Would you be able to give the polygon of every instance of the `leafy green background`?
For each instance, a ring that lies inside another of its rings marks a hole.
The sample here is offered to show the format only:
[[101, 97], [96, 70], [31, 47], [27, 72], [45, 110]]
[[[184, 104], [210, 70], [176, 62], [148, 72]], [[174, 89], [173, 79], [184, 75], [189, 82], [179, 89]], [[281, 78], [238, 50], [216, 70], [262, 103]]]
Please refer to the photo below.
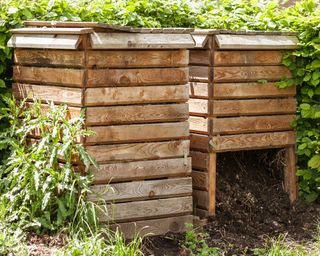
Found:
[[[12, 74], [11, 66], [12, 50], [6, 47], [6, 43], [10, 36], [9, 29], [21, 26], [23, 20], [35, 19], [40, 20], [77, 21], [100, 21], [113, 24], [128, 25], [140, 27], [187, 27], [265, 30], [297, 31], [300, 41], [300, 48], [284, 59], [284, 64], [290, 68], [294, 75], [293, 79], [281, 81], [278, 86], [285, 87], [296, 83], [298, 90], [298, 118], [293, 124], [297, 132], [297, 138], [299, 159], [300, 193], [304, 199], [310, 202], [320, 200], [320, 131], [319, 127], [320, 113], [320, 10], [318, 2], [311, 0], [304, 0], [289, 8], [282, 7], [278, 1], [258, 0], [142, 0], [90, 0], [55, 0], [39, 0], [35, 1], [25, 0], [2, 0], [0, 7], [0, 108], [5, 106], [1, 98], [5, 95], [10, 93]], [[0, 156], [5, 159], [6, 146], [2, 144]], [[1, 120], [0, 129], [8, 129], [7, 121]]]

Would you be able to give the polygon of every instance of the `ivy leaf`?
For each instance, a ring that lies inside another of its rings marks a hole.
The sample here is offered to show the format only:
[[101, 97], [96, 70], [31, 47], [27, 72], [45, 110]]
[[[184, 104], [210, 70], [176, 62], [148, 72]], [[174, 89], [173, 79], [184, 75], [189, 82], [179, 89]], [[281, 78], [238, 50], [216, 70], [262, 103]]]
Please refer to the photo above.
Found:
[[311, 106], [308, 104], [306, 103], [302, 103], [304, 104], [300, 104], [300, 108], [303, 110], [310, 110]]
[[315, 169], [319, 169], [320, 167], [320, 154], [316, 154], [318, 155], [314, 155], [308, 162], [308, 166]]
[[320, 60], [316, 59], [317, 60], [312, 61], [311, 66], [312, 69], [315, 69], [320, 68]]
[[6, 88], [6, 86], [5, 82], [1, 79], [0, 80], [0, 88]]

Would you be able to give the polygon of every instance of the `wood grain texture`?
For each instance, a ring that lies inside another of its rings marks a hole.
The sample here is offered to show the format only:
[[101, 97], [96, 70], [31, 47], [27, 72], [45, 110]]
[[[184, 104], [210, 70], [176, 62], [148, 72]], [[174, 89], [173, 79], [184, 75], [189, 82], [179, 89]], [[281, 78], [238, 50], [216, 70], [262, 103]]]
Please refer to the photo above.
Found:
[[86, 123], [88, 126], [99, 125], [124, 124], [145, 123], [164, 122], [185, 121], [189, 118], [188, 109], [188, 104], [170, 104], [166, 105], [145, 105], [123, 106], [97, 107], [88, 107], [86, 110]]
[[194, 189], [193, 192], [193, 199], [194, 207], [203, 209], [208, 210], [209, 205], [209, 201], [208, 192], [206, 191], [198, 190]]
[[215, 99], [227, 99], [258, 98], [263, 98], [286, 97], [293, 97], [296, 93], [296, 87], [290, 87], [282, 89], [277, 88], [273, 83], [260, 84], [258, 83], [216, 83], [213, 88], [214, 92], [213, 94]]
[[94, 184], [107, 184], [110, 182], [128, 181], [148, 179], [159, 178], [174, 177], [178, 177], [189, 176], [191, 173], [191, 158], [174, 158], [172, 159], [166, 159], [154, 160], [118, 163], [106, 164], [100, 165], [99, 171], [93, 167], [92, 172], [94, 176]]
[[29, 27], [27, 28], [22, 28], [12, 29], [10, 30], [12, 34], [50, 34], [59, 35], [63, 34], [68, 35], [76, 34], [77, 35], [82, 34], [86, 34], [94, 32], [92, 28], [50, 28], [46, 27], [38, 28], [33, 28]]
[[122, 51], [118, 50], [104, 51], [96, 50], [98, 51], [88, 51], [87, 55], [88, 61], [87, 66], [90, 68], [126, 68], [131, 67], [129, 68], [137, 67], [135, 68], [144, 67], [180, 67], [187, 66], [189, 61], [189, 56], [187, 50], [133, 50]]
[[190, 148], [194, 150], [197, 150], [203, 152], [210, 152], [211, 150], [211, 148], [209, 144], [209, 137], [208, 135], [204, 135], [196, 134], [191, 133], [190, 136]]
[[209, 217], [209, 214], [207, 210], [204, 210], [199, 208], [195, 208], [194, 211], [194, 215], [200, 217], [202, 219]]
[[208, 173], [199, 171], [192, 170], [192, 175], [191, 173], [192, 178], [192, 182], [193, 188], [197, 189], [198, 190], [203, 190], [207, 191], [209, 186], [209, 177]]
[[200, 170], [207, 171], [209, 170], [209, 166], [210, 162], [209, 155], [208, 153], [198, 152], [200, 151], [192, 151], [194, 150], [190, 151], [190, 156], [192, 159], [192, 168], [196, 170]]
[[191, 116], [189, 118], [190, 131], [194, 133], [205, 134], [209, 134], [209, 128], [208, 119], [203, 117]]
[[183, 139], [189, 137], [189, 125], [187, 121], [183, 122], [162, 123], [146, 124], [121, 125], [113, 126], [96, 126], [90, 127], [90, 130], [94, 131], [95, 135], [90, 136], [86, 138], [86, 145], [113, 143], [141, 142], [146, 141], [158, 141], [179, 139]]
[[30, 49], [25, 49], [15, 48], [13, 57], [14, 59], [14, 63], [20, 65], [44, 66], [68, 67], [84, 67], [85, 63], [84, 58], [85, 60], [84, 51], [60, 50], [52, 50]]
[[[240, 66], [238, 67], [234, 66], [232, 67], [215, 67], [214, 72], [214, 81], [217, 82], [250, 81], [256, 82], [256, 81], [260, 80], [277, 81], [283, 77], [287, 77], [289, 78], [292, 76], [290, 70], [283, 66]], [[206, 81], [204, 76], [199, 78], [199, 81]], [[191, 69], [190, 72], [191, 74]]]
[[[243, 150], [252, 150], [268, 148], [279, 148], [295, 144], [295, 135], [293, 131], [289, 131], [285, 132], [274, 132], [266, 133], [246, 134], [223, 136], [216, 136], [212, 138], [212, 150], [216, 152], [238, 151]], [[192, 148], [192, 141], [191, 146]]]
[[56, 68], [36, 67], [14, 66], [13, 69], [13, 79], [17, 82], [23, 82], [39, 84], [62, 85], [67, 86], [78, 87], [82, 87], [83, 83], [84, 75], [84, 70], [78, 69]]
[[55, 103], [65, 103], [71, 106], [82, 106], [81, 98], [82, 100], [82, 90], [79, 88], [73, 88], [53, 86], [40, 85], [22, 84], [18, 83], [14, 83], [12, 86], [13, 95], [18, 99], [27, 98], [31, 100], [35, 98], [39, 99], [43, 101], [52, 101]]
[[188, 85], [168, 85], [164, 86], [126, 87], [93, 88], [87, 88], [85, 92], [85, 106], [104, 106], [113, 105], [136, 104], [159, 103], [163, 103], [186, 102], [188, 99]]
[[236, 99], [230, 100], [217, 100], [213, 101], [212, 116], [227, 116], [250, 115], [256, 115], [279, 114], [292, 114], [296, 113], [296, 100], [293, 98], [279, 98], [277, 99], [269, 99], [235, 100]]
[[276, 115], [274, 116], [265, 116], [243, 117], [238, 117], [218, 118], [214, 118], [212, 123], [212, 134], [234, 134], [243, 133], [260, 132], [275, 131], [279, 131], [292, 130], [291, 123], [295, 117], [294, 115]]
[[106, 69], [88, 70], [88, 74], [87, 87], [103, 87], [122, 86], [157, 85], [180, 84], [186, 84], [188, 81], [188, 67], [182, 68], [156, 68], [134, 69]]
[[210, 110], [210, 105], [208, 100], [204, 99], [198, 99], [190, 98], [188, 102], [189, 104], [189, 111], [190, 115], [202, 116], [204, 117], [209, 116]]
[[281, 65], [282, 61], [282, 55], [281, 51], [215, 51], [214, 56], [214, 66], [250, 66], [257, 65], [255, 66], [270, 65]]
[[91, 187], [93, 193], [88, 194], [88, 200], [98, 202], [102, 200], [108, 202], [113, 202], [117, 203], [121, 202], [130, 201], [150, 199], [167, 198], [183, 196], [192, 196], [192, 181], [191, 177], [184, 177], [182, 178], [176, 178], [156, 180], [136, 181], [130, 182], [114, 183], [107, 185], [95, 185]]
[[213, 86], [207, 83], [195, 82], [190, 82], [189, 85], [189, 92], [190, 98], [208, 99], [210, 98], [210, 91], [213, 91]]
[[86, 147], [87, 151], [91, 156], [95, 158], [98, 163], [112, 162], [117, 161], [140, 160], [150, 159], [171, 158], [183, 157], [189, 155], [189, 147], [190, 143], [189, 140], [179, 140], [175, 141], [142, 143], [118, 144], [114, 145], [106, 145], [90, 146]]
[[190, 65], [199, 65], [208, 66], [211, 64], [210, 55], [210, 50], [190, 50], [189, 56], [191, 57], [189, 59]]
[[210, 216], [214, 216], [215, 215], [216, 207], [216, 182], [217, 162], [217, 153], [215, 152], [211, 152], [209, 155], [209, 162], [208, 181], [208, 199], [207, 197], [208, 205], [208, 213]]
[[291, 203], [295, 202], [298, 198], [298, 178], [296, 174], [297, 170], [297, 165], [296, 167], [297, 159], [297, 158], [294, 145], [286, 148], [285, 158], [284, 177], [284, 188], [287, 193], [288, 193]]
[[201, 66], [190, 66], [189, 73], [189, 81], [192, 82], [208, 82], [212, 81], [212, 79], [209, 75], [211, 67]]

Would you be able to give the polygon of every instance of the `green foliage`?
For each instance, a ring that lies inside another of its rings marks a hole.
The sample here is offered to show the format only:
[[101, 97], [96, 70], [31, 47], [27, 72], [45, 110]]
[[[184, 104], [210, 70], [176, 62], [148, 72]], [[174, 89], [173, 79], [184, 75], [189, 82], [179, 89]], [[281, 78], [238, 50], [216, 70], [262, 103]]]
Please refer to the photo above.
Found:
[[[23, 101], [18, 106], [13, 98], [3, 98], [8, 107], [2, 109], [0, 113], [0, 120], [4, 118], [9, 122], [11, 128], [0, 133], [0, 144], [9, 144], [10, 154], [0, 171], [0, 206], [1, 218], [23, 229], [34, 229], [38, 232], [42, 230], [56, 231], [71, 223], [71, 227], [77, 229], [94, 229], [97, 225], [96, 210], [93, 204], [85, 200], [86, 193], [90, 192], [91, 175], [82, 175], [74, 169], [73, 162], [74, 156], [78, 155], [87, 167], [95, 163], [80, 144], [75, 143], [80, 136], [87, 136], [92, 133], [83, 129], [83, 118], [72, 119], [68, 118], [67, 107], [49, 104], [49, 110], [43, 113], [40, 102], [36, 101], [32, 108]], [[26, 135], [36, 133], [40, 135], [38, 142], [28, 140]]]

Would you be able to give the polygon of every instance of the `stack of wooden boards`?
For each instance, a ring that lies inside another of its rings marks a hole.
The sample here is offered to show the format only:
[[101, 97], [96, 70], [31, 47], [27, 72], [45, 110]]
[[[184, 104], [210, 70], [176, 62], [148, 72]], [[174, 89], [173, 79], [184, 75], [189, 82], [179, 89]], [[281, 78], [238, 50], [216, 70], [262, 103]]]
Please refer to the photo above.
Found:
[[282, 50], [291, 50], [297, 47], [297, 39], [293, 34], [255, 32], [247, 33], [237, 33], [233, 31], [202, 30], [193, 32], [194, 39], [197, 43], [196, 48], [190, 51], [190, 98], [189, 102], [190, 116], [191, 145], [193, 188], [194, 203], [197, 215], [203, 217], [215, 214], [216, 172], [216, 163], [217, 153], [221, 152], [251, 150], [270, 148], [286, 148], [286, 162], [284, 174], [284, 186], [293, 202], [297, 197], [295, 154], [295, 137], [291, 124], [296, 114], [295, 87], [281, 89], [276, 88], [273, 83], [284, 77], [291, 77], [290, 71], [282, 65]]
[[[79, 116], [81, 110], [85, 110], [85, 126], [97, 134], [82, 139], [82, 143], [100, 165], [100, 170], [94, 170], [94, 191], [99, 192], [108, 204], [108, 216], [103, 217], [103, 221], [117, 223], [128, 238], [141, 229], [143, 233], [164, 234], [168, 232], [179, 232], [184, 230], [185, 224], [193, 221], [191, 162], [189, 155], [188, 92], [188, 76], [189, 48], [195, 44], [187, 30], [157, 30], [156, 34], [141, 30], [133, 32], [127, 27], [112, 26], [100, 23], [74, 23], [26, 22], [27, 28], [12, 30], [13, 35], [8, 44], [14, 48], [14, 77], [13, 92], [15, 97], [19, 99], [27, 97], [31, 100], [35, 97], [41, 99], [45, 105], [46, 101], [52, 101], [58, 104], [63, 103], [68, 104], [71, 117]], [[90, 200], [97, 200], [97, 196], [91, 195]]]

